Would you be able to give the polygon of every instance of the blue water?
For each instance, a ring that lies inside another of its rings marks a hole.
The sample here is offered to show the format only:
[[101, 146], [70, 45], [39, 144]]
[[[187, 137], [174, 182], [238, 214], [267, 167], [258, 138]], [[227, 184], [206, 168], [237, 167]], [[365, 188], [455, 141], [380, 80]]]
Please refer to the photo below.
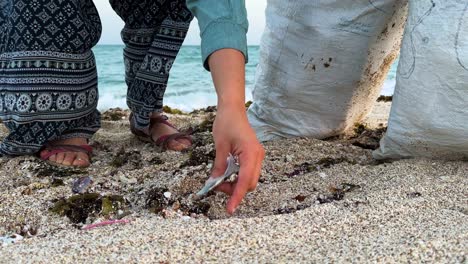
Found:
[[[200, 50], [200, 46], [183, 46], [173, 66], [167, 90], [165, 95], [164, 104], [173, 107], [187, 111], [212, 105], [216, 105], [216, 94], [211, 79], [210, 73], [204, 70], [202, 66]], [[126, 86], [124, 78], [124, 67], [122, 55], [123, 46], [117, 45], [98, 45], [94, 50], [98, 66], [100, 99], [99, 102], [99, 109], [103, 110], [116, 107], [127, 108], [126, 103]], [[246, 99], [251, 101], [256, 67], [259, 60], [259, 46], [249, 46], [249, 62], [246, 67]], [[394, 65], [391, 70], [381, 94], [388, 95], [393, 94], [393, 90], [395, 83], [396, 65]]]

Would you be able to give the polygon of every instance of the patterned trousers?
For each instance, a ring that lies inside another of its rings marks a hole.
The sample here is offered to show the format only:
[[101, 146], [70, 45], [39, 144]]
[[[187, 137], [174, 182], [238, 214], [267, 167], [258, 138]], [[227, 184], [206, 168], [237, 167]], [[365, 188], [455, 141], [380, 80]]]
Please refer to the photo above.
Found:
[[[98, 13], [91, 0], [0, 0], [0, 117], [10, 133], [0, 144], [0, 154], [7, 155], [35, 154], [43, 145], [50, 141], [77, 137], [90, 138], [100, 128], [100, 114], [96, 109], [98, 98], [96, 64], [91, 48], [98, 42], [101, 32], [101, 25]], [[135, 113], [137, 128], [144, 128], [148, 126], [151, 113], [161, 111], [165, 92], [171, 67], [184, 40], [193, 16], [185, 5], [185, 0], [110, 0], [112, 6], [126, 24], [121, 35], [125, 44], [124, 57], [128, 92], [127, 101], [129, 108]]]
[[96, 8], [91, 0], [0, 0], [0, 117], [10, 132], [0, 145], [0, 155], [14, 155], [35, 154], [47, 142], [54, 140], [79, 137], [90, 138], [100, 126], [100, 116], [96, 108], [98, 99], [97, 76], [94, 56], [91, 49], [99, 40], [101, 32], [101, 24]]
[[136, 117], [133, 121], [137, 128], [142, 129], [148, 127], [150, 115], [155, 112], [161, 112], [163, 105], [163, 98], [167, 85], [170, 70], [184, 40], [193, 16], [186, 6], [186, 0], [110, 0], [111, 5], [125, 23], [121, 36], [125, 44], [124, 57], [126, 76], [126, 82], [128, 87], [127, 104]]

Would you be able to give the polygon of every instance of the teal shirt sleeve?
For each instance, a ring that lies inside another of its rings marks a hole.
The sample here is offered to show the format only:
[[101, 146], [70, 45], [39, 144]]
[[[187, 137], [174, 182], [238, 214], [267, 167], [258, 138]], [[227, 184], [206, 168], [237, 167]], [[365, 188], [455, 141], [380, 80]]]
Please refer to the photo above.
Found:
[[244, 54], [247, 63], [248, 59], [247, 44], [247, 39], [246, 35], [248, 30], [247, 12], [245, 6], [245, 0], [187, 0], [187, 6], [198, 20], [200, 29], [202, 57], [205, 69], [209, 70], [207, 60], [211, 54], [218, 50], [226, 48], [230, 48], [238, 50]]

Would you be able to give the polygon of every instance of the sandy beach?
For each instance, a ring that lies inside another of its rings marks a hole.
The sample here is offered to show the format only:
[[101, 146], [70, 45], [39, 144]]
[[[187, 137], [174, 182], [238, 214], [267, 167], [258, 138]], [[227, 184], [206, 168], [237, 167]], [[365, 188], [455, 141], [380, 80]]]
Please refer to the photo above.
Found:
[[[400, 262], [466, 263], [468, 252], [468, 163], [416, 159], [382, 163], [373, 160], [371, 154], [385, 130], [391, 102], [379, 102], [365, 122], [348, 135], [323, 141], [305, 138], [291, 139], [265, 143], [266, 157], [257, 191], [249, 194], [234, 216], [229, 216], [223, 211], [227, 198], [224, 194], [214, 193], [199, 202], [192, 198], [208, 177], [214, 155], [214, 148], [210, 132], [214, 111], [207, 109], [188, 114], [171, 114], [170, 118], [177, 126], [196, 129], [193, 149], [184, 153], [161, 152], [150, 145], [138, 141], [129, 131], [127, 111], [114, 110], [103, 114], [103, 127], [91, 142], [95, 149], [92, 166], [84, 171], [51, 167], [33, 157], [0, 158], [0, 236], [22, 234], [25, 238], [17, 243], [0, 246], [0, 263], [34, 262], [38, 263], [115, 262], [203, 263], [208, 262], [302, 263], [367, 262], [389, 263]], [[85, 194], [73, 194], [72, 185], [79, 177], [90, 176], [93, 181]], [[81, 228], [110, 219], [120, 219], [129, 222], [85, 230]], [[5, 137], [6, 130], [2, 125], [0, 136]]]

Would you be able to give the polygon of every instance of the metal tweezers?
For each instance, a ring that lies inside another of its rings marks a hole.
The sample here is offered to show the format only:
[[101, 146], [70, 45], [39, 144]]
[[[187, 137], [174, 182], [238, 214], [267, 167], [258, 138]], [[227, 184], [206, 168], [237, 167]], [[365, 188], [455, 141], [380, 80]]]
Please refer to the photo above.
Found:
[[211, 191], [222, 183], [230, 179], [233, 174], [238, 174], [240, 169], [240, 166], [236, 158], [231, 154], [230, 153], [227, 159], [227, 163], [228, 165], [226, 170], [224, 174], [220, 176], [216, 177], [210, 177], [206, 182], [204, 186], [196, 195], [199, 199], [200, 198], [206, 195]]

